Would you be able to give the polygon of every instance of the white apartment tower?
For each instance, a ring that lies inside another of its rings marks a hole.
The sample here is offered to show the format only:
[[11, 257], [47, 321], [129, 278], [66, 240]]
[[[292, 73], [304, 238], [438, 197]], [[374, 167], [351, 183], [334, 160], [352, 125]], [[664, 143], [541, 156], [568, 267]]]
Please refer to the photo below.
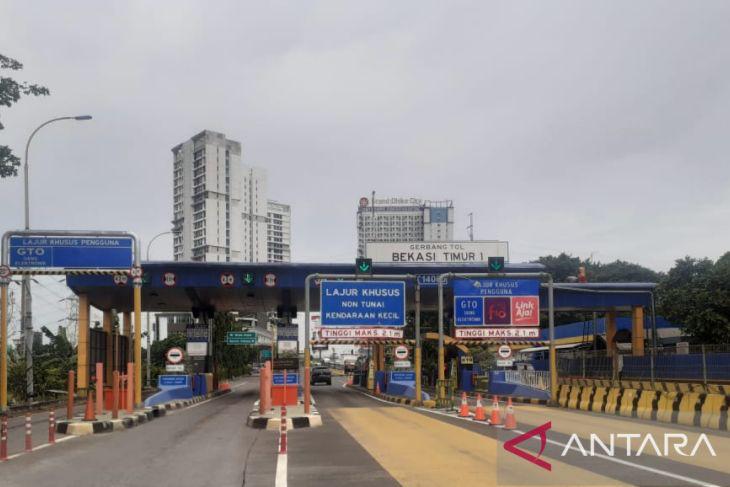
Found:
[[241, 212], [241, 143], [226, 139], [224, 134], [205, 130], [173, 148], [173, 209], [174, 259], [180, 261], [196, 261], [217, 262], [240, 261], [242, 257], [242, 238], [240, 225], [235, 222]]
[[227, 139], [224, 134], [205, 130], [173, 148], [173, 207], [174, 259], [178, 261], [235, 262], [267, 262], [267, 177], [264, 169], [242, 165], [241, 142]]
[[446, 241], [453, 240], [454, 211], [453, 202], [449, 200], [439, 201], [431, 201], [412, 198], [399, 198], [369, 199], [364, 197], [360, 199], [357, 214], [358, 244], [358, 256], [365, 256], [365, 244], [369, 242], [405, 242]]
[[291, 210], [290, 205], [285, 204], [272, 200], [268, 200], [268, 240], [267, 244], [268, 248], [268, 262], [291, 262]]
[[241, 217], [243, 238], [243, 262], [267, 262], [267, 177], [265, 169], [254, 167], [244, 166], [243, 173], [243, 193]]

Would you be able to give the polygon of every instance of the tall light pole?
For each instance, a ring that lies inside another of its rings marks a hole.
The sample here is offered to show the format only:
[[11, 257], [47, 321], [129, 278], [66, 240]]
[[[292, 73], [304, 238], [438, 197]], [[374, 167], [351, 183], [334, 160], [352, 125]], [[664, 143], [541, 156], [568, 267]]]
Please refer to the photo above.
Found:
[[[33, 398], [34, 394], [33, 360], [32, 356], [33, 342], [32, 307], [30, 284], [30, 276], [26, 274], [22, 276], [21, 317], [21, 332], [24, 338], [24, 342], [26, 365], [26, 392], [29, 400]], [[29, 203], [29, 147], [33, 138], [38, 131], [45, 126], [57, 121], [66, 120], [71, 120], [84, 121], [93, 118], [89, 115], [79, 115], [54, 118], [47, 121], [40, 125], [32, 132], [27, 141], [25, 149], [24, 170], [24, 199], [25, 229], [30, 230]]]
[[[146, 313], [147, 324], [146, 351], [146, 361], [147, 365], [146, 376], [146, 387], [151, 387], [151, 364], [150, 325], [150, 313], [148, 310]], [[158, 234], [153, 237], [150, 240], [147, 246], [146, 255], [146, 261], [150, 261], [150, 248], [152, 243], [159, 237], [170, 234], [174, 235], [179, 232], [170, 231], [166, 231]], [[159, 340], [159, 337], [156, 338]]]

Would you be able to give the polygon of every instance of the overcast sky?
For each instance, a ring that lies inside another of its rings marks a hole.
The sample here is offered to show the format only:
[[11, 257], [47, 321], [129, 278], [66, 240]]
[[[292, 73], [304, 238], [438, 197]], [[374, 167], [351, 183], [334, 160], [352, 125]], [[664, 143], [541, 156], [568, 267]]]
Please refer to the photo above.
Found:
[[[475, 238], [508, 240], [513, 262], [562, 251], [606, 262], [621, 258], [665, 271], [682, 255], [717, 257], [730, 249], [730, 136], [730, 1], [525, 1], [429, 2], [425, 1], [103, 2], [7, 1], [0, 3], [0, 53], [21, 60], [26, 68], [14, 77], [48, 85], [53, 96], [26, 100], [0, 112], [5, 127], [0, 139], [22, 156], [26, 138], [36, 125], [54, 116], [92, 113], [93, 121], [58, 123], [41, 131], [31, 147], [31, 227], [44, 228], [132, 230], [145, 240], [169, 228], [172, 215], [172, 147], [206, 128], [243, 142], [244, 162], [268, 169], [270, 197], [292, 205], [292, 256], [295, 261], [350, 261], [356, 253], [355, 215], [358, 199], [374, 190], [380, 195], [454, 200], [457, 240], [466, 238], [467, 213], [474, 212]], [[2, 180], [0, 229], [22, 228], [22, 177]], [[165, 236], [154, 243], [153, 259], [171, 258], [171, 240]]]

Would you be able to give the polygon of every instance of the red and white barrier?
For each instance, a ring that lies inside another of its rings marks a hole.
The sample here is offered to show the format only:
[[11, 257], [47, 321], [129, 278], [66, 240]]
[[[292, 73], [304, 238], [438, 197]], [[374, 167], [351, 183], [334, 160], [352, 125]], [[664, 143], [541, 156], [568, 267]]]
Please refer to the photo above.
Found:
[[31, 416], [28, 412], [25, 417], [25, 452], [32, 452], [32, 425]]
[[281, 407], [281, 418], [280, 435], [279, 454], [287, 454], [287, 431], [286, 408], [286, 396], [287, 374], [286, 370], [284, 370], [283, 374], [285, 393], [285, 398], [284, 402]]
[[8, 455], [7, 446], [8, 424], [8, 420], [7, 415], [3, 415], [0, 424], [0, 461], [6, 461]]
[[55, 430], [56, 426], [55, 415], [55, 411], [51, 410], [49, 413], [49, 424], [48, 437], [48, 441], [51, 445], [55, 443]]

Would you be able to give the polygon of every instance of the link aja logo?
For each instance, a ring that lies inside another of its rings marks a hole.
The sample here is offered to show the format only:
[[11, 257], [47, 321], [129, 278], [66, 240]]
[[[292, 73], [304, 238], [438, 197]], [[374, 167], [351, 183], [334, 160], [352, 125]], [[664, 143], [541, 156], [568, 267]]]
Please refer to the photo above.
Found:
[[[658, 440], [652, 434], [628, 433], [611, 433], [606, 442], [596, 434], [591, 434], [588, 440], [581, 440], [577, 434], [573, 433], [561, 452], [561, 457], [565, 457], [571, 450], [579, 452], [584, 456], [601, 456], [616, 457], [616, 445], [624, 448], [624, 456], [629, 457], [633, 456], [638, 457], [646, 452], [653, 453], [659, 457], [667, 457], [674, 453], [686, 457], [694, 457], [703, 446], [711, 456], [716, 457], [716, 453], [705, 433], [700, 434], [690, 450], [690, 440], [687, 434], [681, 433], [664, 433], [662, 438]], [[540, 458], [548, 441], [547, 432], [551, 427], [551, 421], [542, 425], [503, 443], [504, 449], [548, 471], [552, 470], [551, 464]], [[515, 446], [533, 437], [539, 437], [540, 443], [540, 449], [536, 456]], [[583, 446], [585, 441], [590, 448]]]

